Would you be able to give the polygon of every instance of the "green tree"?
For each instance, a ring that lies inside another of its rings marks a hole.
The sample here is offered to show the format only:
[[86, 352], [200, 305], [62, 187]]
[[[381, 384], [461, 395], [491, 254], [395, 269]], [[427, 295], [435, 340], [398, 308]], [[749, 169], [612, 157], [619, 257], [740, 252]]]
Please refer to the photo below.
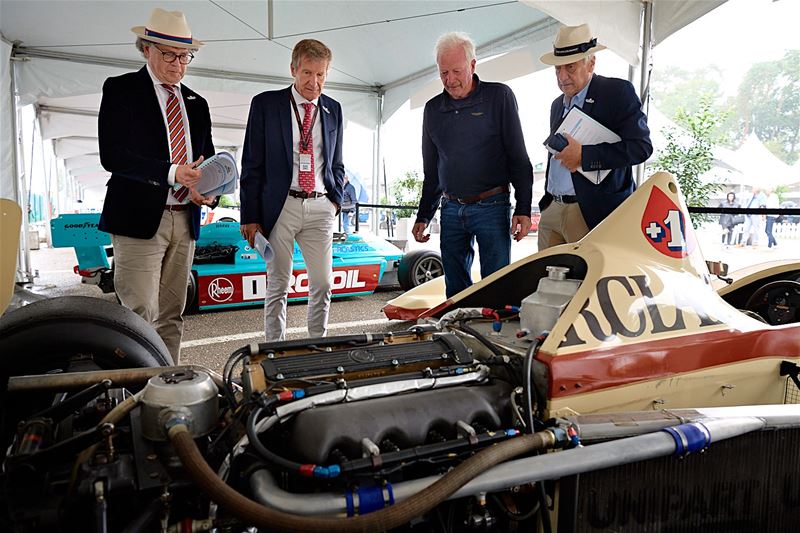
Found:
[[[712, 102], [709, 96], [700, 98], [700, 105], [697, 111], [691, 114], [679, 109], [675, 121], [685, 129], [684, 131], [673, 128], [666, 128], [662, 131], [667, 141], [666, 147], [660, 152], [653, 166], [657, 170], [664, 170], [676, 176], [687, 204], [691, 206], [706, 206], [711, 195], [721, 188], [721, 183], [705, 182], [700, 178], [713, 167], [714, 132], [724, 117], [712, 110]], [[695, 228], [712, 218], [708, 215], [696, 214], [691, 217]]]
[[[421, 197], [423, 180], [419, 175], [418, 171], [407, 171], [401, 179], [394, 181], [391, 187], [391, 191], [395, 205], [410, 205], [417, 206]], [[416, 208], [412, 209], [401, 209], [396, 212], [398, 217], [412, 217], [416, 211]]]
[[698, 70], [685, 70], [680, 68], [672, 67], [663, 72], [656, 72], [653, 79], [651, 95], [653, 105], [667, 117], [675, 121], [680, 112], [691, 115], [696, 113], [700, 110], [703, 99], [708, 99], [711, 103], [711, 110], [723, 117], [718, 123], [713, 133], [718, 143], [734, 148], [730, 143], [734, 136], [732, 132], [738, 127], [738, 122], [735, 117], [735, 102], [733, 98], [728, 98], [724, 100], [720, 97], [722, 90], [719, 81], [723, 75], [721, 69], [714, 64], [706, 68]]
[[740, 85], [737, 98], [737, 113], [739, 121], [739, 130], [743, 139], [752, 132], [778, 157], [788, 164], [792, 164], [800, 158], [800, 49], [786, 51], [783, 58], [773, 61], [758, 63], [751, 67]]

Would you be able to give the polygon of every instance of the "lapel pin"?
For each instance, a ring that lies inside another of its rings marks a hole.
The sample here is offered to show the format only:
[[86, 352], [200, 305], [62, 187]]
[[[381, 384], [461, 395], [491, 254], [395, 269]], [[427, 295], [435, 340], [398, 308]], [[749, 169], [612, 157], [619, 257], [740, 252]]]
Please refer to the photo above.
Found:
[[196, 98], [195, 96], [191, 95], [190, 95], [185, 99], [190, 100], [195, 100]]
[[329, 114], [330, 112], [326, 106], [322, 106], [322, 107], [324, 111], [324, 112]]
[[585, 101], [585, 103], [587, 103], [591, 104], [595, 103], [594, 99], [590, 98], [587, 98]]

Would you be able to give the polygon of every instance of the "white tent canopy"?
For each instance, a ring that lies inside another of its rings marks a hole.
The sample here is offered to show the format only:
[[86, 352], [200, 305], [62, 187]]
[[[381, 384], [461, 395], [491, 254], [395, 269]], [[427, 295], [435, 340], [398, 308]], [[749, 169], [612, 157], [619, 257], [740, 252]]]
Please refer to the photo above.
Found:
[[[184, 82], [207, 98], [211, 108], [215, 146], [235, 148], [241, 144], [251, 97], [261, 91], [287, 86], [292, 45], [302, 38], [318, 38], [334, 51], [333, 67], [325, 91], [342, 103], [345, 118], [374, 130], [372, 182], [379, 173], [379, 128], [406, 100], [422, 101], [441, 90], [431, 49], [439, 35], [447, 30], [467, 31], [478, 45], [479, 72], [485, 79], [506, 80], [543, 68], [537, 57], [550, 48], [559, 23], [590, 23], [599, 40], [635, 66], [640, 53], [643, 9], [651, 0], [523, 0], [305, 0], [132, 1], [0, 0], [0, 18], [2, 82], [0, 112], [0, 197], [24, 198], [14, 157], [16, 140], [12, 85], [19, 105], [36, 104], [42, 138], [53, 142], [56, 158], [63, 159], [69, 176], [86, 187], [102, 187], [104, 170], [97, 168], [96, 119], [102, 83], [108, 77], [140, 68], [144, 61], [133, 46], [132, 26], [144, 24], [155, 7], [184, 11], [195, 36], [206, 43], [191, 66]], [[651, 42], [656, 43], [726, 1], [654, 0]], [[73, 159], [81, 156], [96, 157], [88, 160]]]

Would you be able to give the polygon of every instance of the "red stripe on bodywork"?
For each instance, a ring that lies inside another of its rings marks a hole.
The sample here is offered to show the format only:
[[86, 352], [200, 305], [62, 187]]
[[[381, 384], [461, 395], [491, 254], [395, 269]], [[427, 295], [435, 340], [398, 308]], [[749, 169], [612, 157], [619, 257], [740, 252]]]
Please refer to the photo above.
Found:
[[766, 357], [778, 357], [795, 358], [800, 357], [800, 324], [781, 328], [750, 331], [724, 330], [623, 345], [613, 345], [588, 351], [554, 356], [540, 352], [536, 359], [549, 366], [550, 398], [558, 398], [672, 376], [718, 366]]

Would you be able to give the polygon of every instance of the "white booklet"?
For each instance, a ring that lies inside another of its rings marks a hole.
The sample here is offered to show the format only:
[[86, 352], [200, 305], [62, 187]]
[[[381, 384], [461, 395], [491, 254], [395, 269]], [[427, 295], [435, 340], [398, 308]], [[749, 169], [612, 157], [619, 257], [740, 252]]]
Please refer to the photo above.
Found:
[[202, 171], [202, 175], [196, 189], [202, 196], [218, 196], [233, 193], [239, 176], [238, 169], [234, 158], [230, 153], [222, 151], [203, 161], [197, 168]]
[[[566, 133], [570, 135], [583, 145], [593, 145], [603, 143], [615, 143], [622, 140], [618, 135], [601, 124], [577, 107], [572, 107], [562, 121], [556, 132], [562, 134]], [[585, 176], [591, 183], [599, 184], [611, 171], [610, 169], [602, 170], [585, 170], [581, 168], [579, 172]], [[547, 150], [554, 154], [559, 153], [547, 145]]]

